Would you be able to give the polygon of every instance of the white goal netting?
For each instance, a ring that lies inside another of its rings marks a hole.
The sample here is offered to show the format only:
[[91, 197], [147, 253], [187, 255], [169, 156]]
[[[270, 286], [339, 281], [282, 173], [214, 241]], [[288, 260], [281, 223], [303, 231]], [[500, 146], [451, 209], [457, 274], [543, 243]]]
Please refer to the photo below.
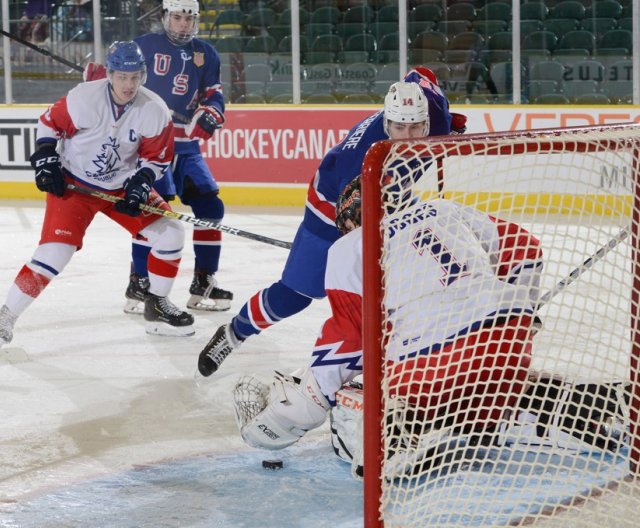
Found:
[[638, 306], [640, 270], [638, 255], [640, 128], [635, 124], [499, 134], [462, 136], [377, 144], [368, 154], [363, 172], [365, 291], [365, 509], [384, 526], [504, 526], [556, 522], [569, 526], [608, 526], [596, 512], [601, 510], [615, 526], [635, 526], [634, 512], [640, 514], [639, 474], [640, 444], [637, 422], [639, 369]]

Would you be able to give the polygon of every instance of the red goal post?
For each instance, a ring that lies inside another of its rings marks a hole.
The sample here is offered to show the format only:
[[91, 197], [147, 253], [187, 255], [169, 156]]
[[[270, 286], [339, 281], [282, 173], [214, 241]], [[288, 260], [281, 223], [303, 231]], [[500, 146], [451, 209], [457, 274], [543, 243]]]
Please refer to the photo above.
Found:
[[[625, 457], [628, 476], [640, 475], [640, 435], [638, 411], [640, 407], [640, 329], [638, 304], [640, 300], [640, 238], [640, 124], [611, 125], [465, 135], [378, 142], [368, 151], [363, 166], [363, 269], [364, 425], [364, 526], [412, 526], [412, 500], [420, 511], [447, 509], [439, 502], [429, 503], [430, 470], [402, 481], [385, 477], [386, 447], [397, 440], [383, 437], [392, 417], [385, 414], [388, 384], [385, 378], [385, 344], [390, 337], [383, 331], [394, 323], [384, 306], [386, 264], [392, 260], [382, 250], [389, 247], [384, 227], [388, 209], [383, 202], [383, 175], [395, 172], [393, 167], [404, 166], [406, 171], [420, 170], [421, 176], [412, 192], [426, 199], [444, 197], [500, 217], [506, 215], [513, 222], [522, 223], [547, 247], [541, 295], [566, 279], [570, 272], [582, 264], [622, 228], [632, 235], [614, 249], [616, 258], [596, 253], [599, 266], [606, 267], [586, 279], [576, 279], [570, 296], [563, 293], [552, 297], [542, 332], [534, 340], [534, 359], [551, 347], [551, 359], [540, 369], [573, 381], [588, 381], [592, 375], [599, 382], [620, 382], [630, 393], [626, 448], [615, 456]], [[558, 510], [562, 506], [571, 509], [600, 490], [611, 489], [611, 480], [624, 481], [605, 472], [593, 477], [591, 492], [574, 491], [571, 499], [564, 497], [517, 507], [513, 518], [520, 521]], [[584, 321], [585, 313], [591, 313], [591, 304], [596, 304], [594, 311], [623, 318], [625, 330], [603, 318], [601, 325], [615, 327], [616, 334], [607, 342], [595, 333], [600, 330], [598, 321]], [[569, 333], [594, 340], [594, 357], [585, 357], [571, 341]], [[602, 298], [603, 307], [598, 306], [591, 292], [599, 287], [628, 295], [628, 304], [613, 296]], [[461, 501], [462, 493], [448, 499], [457, 509], [468, 504]], [[575, 472], [586, 461], [581, 458], [568, 469]], [[407, 492], [408, 481], [416, 481], [414, 493]], [[402, 434], [403, 424], [393, 424], [397, 433]], [[598, 283], [595, 276], [606, 278]], [[541, 468], [553, 472], [555, 467]]]

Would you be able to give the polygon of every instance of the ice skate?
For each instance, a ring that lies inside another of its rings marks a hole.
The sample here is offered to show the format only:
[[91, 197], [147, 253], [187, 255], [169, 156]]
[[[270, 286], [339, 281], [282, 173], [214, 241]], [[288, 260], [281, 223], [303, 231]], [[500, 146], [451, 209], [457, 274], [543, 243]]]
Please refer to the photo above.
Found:
[[150, 334], [168, 336], [190, 336], [196, 334], [193, 327], [194, 319], [192, 315], [178, 308], [166, 297], [160, 297], [153, 294], [147, 294], [144, 306], [144, 317], [147, 322], [146, 327], [146, 332]]
[[126, 301], [125, 305], [123, 309], [125, 313], [142, 315], [144, 312], [144, 301], [149, 289], [150, 282], [148, 277], [141, 276], [134, 272], [132, 272], [130, 276], [130, 281], [125, 293]]
[[189, 291], [191, 295], [187, 303], [187, 307], [194, 310], [209, 311], [225, 311], [230, 309], [233, 294], [230, 292], [217, 287], [217, 282], [213, 274], [209, 274], [205, 271], [200, 271], [196, 270]]
[[0, 348], [4, 345], [8, 344], [12, 341], [13, 335], [13, 330], [15, 323], [17, 320], [17, 315], [13, 314], [5, 304], [0, 309]]
[[227, 356], [236, 348], [241, 344], [241, 341], [235, 337], [230, 325], [222, 325], [217, 330], [200, 354], [198, 361], [198, 369], [201, 375], [207, 377], [216, 372]]

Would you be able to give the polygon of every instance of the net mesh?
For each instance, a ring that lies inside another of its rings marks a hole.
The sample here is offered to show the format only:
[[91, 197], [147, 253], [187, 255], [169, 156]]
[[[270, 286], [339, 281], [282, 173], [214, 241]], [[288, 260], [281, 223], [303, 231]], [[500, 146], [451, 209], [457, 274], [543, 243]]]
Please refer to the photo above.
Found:
[[585, 517], [579, 526], [605, 526], [592, 501], [622, 501], [613, 508], [601, 508], [617, 526], [635, 526], [631, 511], [640, 512], [638, 484], [628, 477], [639, 457], [636, 428], [637, 351], [632, 340], [636, 323], [637, 273], [636, 236], [640, 129], [632, 125], [391, 142], [365, 162], [365, 168], [379, 180], [378, 204], [365, 210], [364, 221], [379, 224], [379, 256], [367, 259], [365, 233], [365, 267], [379, 264], [382, 277], [375, 297], [365, 295], [365, 304], [374, 302], [382, 316], [381, 325], [364, 330], [379, 333], [381, 350], [365, 350], [365, 369], [381, 365], [382, 398], [377, 413], [383, 453], [379, 510], [385, 526], [496, 526], [555, 521], [553, 513]]

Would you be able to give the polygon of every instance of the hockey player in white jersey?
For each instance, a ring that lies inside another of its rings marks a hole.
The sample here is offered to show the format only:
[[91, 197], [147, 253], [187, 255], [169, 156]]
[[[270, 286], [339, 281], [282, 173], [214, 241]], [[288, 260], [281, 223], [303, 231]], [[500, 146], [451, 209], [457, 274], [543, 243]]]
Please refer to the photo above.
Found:
[[[199, 4], [197, 0], [162, 0], [162, 17], [163, 31], [148, 33], [135, 38], [146, 59], [147, 75], [145, 86], [160, 96], [172, 111], [175, 131], [174, 160], [167, 172], [167, 176], [155, 183], [154, 188], [168, 200], [176, 196], [193, 210], [194, 216], [221, 222], [224, 216], [224, 204], [220, 196], [218, 185], [202, 155], [200, 143], [209, 139], [223, 126], [225, 106], [220, 75], [220, 59], [214, 47], [207, 41], [197, 38], [199, 23]], [[230, 291], [220, 288], [216, 276], [219, 266], [222, 243], [221, 231], [197, 226], [193, 230], [193, 246], [195, 257], [194, 273], [187, 305], [190, 309], [206, 311], [224, 311], [230, 308], [233, 295]], [[125, 313], [138, 313], [140, 303], [148, 288], [147, 258], [150, 248], [148, 240], [138, 237], [132, 241], [132, 271], [126, 293]], [[84, 73], [86, 81], [104, 76], [104, 67], [90, 62]]]
[[[103, 213], [135, 236], [140, 235], [150, 240], [152, 249], [149, 257], [150, 287], [145, 302], [146, 331], [153, 334], [185, 336], [193, 334], [193, 317], [172, 304], [168, 297], [179, 267], [184, 241], [184, 229], [179, 221], [153, 215], [142, 215], [139, 205], [146, 203], [169, 210], [168, 206], [151, 187], [157, 178], [161, 178], [173, 157], [173, 127], [167, 106], [156, 94], [143, 87], [146, 71], [143, 55], [135, 42], [115, 42], [109, 48], [106, 60], [108, 74], [106, 79], [79, 84], [40, 115], [37, 128], [37, 149], [30, 158], [37, 187], [46, 194], [46, 207], [40, 242], [31, 260], [21, 268], [0, 311], [0, 345], [11, 342], [16, 320], [54, 278], [60, 274], [76, 251], [82, 248], [85, 233], [97, 213]], [[122, 198], [115, 203], [68, 189], [68, 184], [101, 191]]]
[[[471, 423], [480, 428], [495, 424], [508, 406], [512, 405], [524, 389], [530, 362], [533, 331], [533, 303], [537, 296], [542, 265], [538, 241], [518, 225], [498, 220], [476, 210], [447, 200], [416, 201], [411, 193], [400, 191], [395, 198], [404, 203], [403, 209], [383, 220], [394, 233], [387, 243], [399, 250], [405, 249], [401, 269], [391, 271], [385, 282], [385, 310], [395, 312], [396, 320], [386, 354], [391, 397], [403, 401], [420, 416], [427, 429], [450, 416], [465, 416], [464, 427]], [[360, 227], [360, 183], [358, 178], [345, 188], [337, 204], [336, 223], [343, 235], [330, 249], [325, 279], [332, 315], [324, 324], [312, 352], [312, 359], [307, 368], [288, 376], [277, 374], [270, 388], [253, 377], [241, 378], [234, 391], [236, 418], [243, 438], [249, 445], [267, 449], [281, 449], [294, 443], [308, 431], [321, 425], [330, 409], [334, 408], [339, 390], [362, 371], [362, 234]], [[407, 290], [406, 269], [417, 275]], [[457, 412], [449, 413], [448, 405], [453, 401]], [[494, 365], [491, 369], [480, 368], [487, 363]]]

